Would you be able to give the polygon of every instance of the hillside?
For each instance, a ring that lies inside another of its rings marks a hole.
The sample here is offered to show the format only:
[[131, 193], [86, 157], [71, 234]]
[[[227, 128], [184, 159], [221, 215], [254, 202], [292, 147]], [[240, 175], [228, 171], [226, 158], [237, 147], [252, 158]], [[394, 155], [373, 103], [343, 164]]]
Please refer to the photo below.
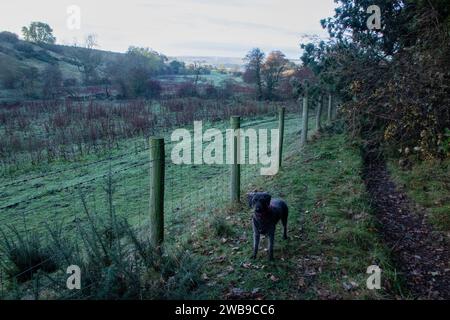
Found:
[[[30, 80], [30, 74], [41, 74], [51, 65], [57, 65], [61, 71], [62, 79], [74, 83], [82, 83], [82, 72], [80, 64], [76, 58], [87, 53], [88, 49], [76, 47], [60, 45], [36, 44], [12, 38], [0, 37], [0, 102], [4, 101], [19, 100], [25, 98], [23, 90], [25, 80]], [[113, 61], [124, 54], [92, 49], [90, 53], [95, 55], [99, 58], [100, 64], [97, 69], [101, 77], [108, 63]]]
[[[130, 47], [126, 53], [121, 53], [71, 46], [44, 44], [38, 44], [21, 40], [14, 34], [7, 32], [0, 32], [0, 104], [14, 104], [29, 100], [51, 99], [69, 97], [74, 100], [122, 98], [151, 98], [159, 97], [161, 93], [170, 94], [178, 92], [179, 88], [185, 84], [185, 92], [189, 87], [189, 83], [195, 82], [196, 90], [205, 85], [211, 85], [220, 86], [229, 79], [240, 82], [242, 79], [229, 71], [239, 71], [242, 67], [243, 59], [210, 57], [169, 57], [147, 48]], [[149, 83], [150, 79], [154, 84]]]

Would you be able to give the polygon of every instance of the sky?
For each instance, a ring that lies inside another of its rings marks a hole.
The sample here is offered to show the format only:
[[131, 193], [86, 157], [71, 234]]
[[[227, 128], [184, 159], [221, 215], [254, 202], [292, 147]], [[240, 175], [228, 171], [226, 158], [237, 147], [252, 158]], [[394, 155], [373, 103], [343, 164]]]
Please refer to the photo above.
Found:
[[[75, 42], [82, 43], [86, 35], [95, 33], [100, 49], [121, 52], [125, 52], [130, 45], [150, 48], [169, 56], [202, 56], [243, 57], [251, 48], [258, 47], [267, 52], [274, 50], [281, 50], [291, 59], [298, 59], [301, 52], [299, 46], [300, 42], [307, 42], [311, 35], [315, 35], [321, 38], [326, 38], [327, 34], [320, 26], [320, 20], [333, 15], [335, 4], [333, 0], [129, 0], [125, 1], [97, 0], [17, 0], [7, 1], [1, 0], [0, 5], [0, 30], [5, 30], [21, 34], [21, 28], [33, 21], [47, 22], [52, 28], [59, 44], [71, 45]], [[79, 9], [79, 16], [76, 10], [67, 10], [73, 6]]]

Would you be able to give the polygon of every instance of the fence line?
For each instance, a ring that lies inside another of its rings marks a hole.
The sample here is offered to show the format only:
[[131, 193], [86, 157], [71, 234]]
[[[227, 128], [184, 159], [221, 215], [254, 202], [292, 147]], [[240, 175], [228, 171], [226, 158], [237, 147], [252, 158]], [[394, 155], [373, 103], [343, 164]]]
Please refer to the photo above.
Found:
[[[124, 202], [115, 202], [113, 208], [122, 210], [129, 221], [134, 220], [133, 225], [139, 229], [149, 232], [153, 243], [160, 244], [164, 241], [164, 230], [180, 227], [184, 229], [186, 223], [183, 219], [195, 212], [207, 214], [214, 212], [220, 204], [226, 205], [230, 200], [234, 203], [240, 201], [241, 193], [242, 183], [250, 183], [259, 172], [255, 166], [241, 166], [237, 161], [240, 157], [240, 139], [235, 137], [233, 151], [234, 165], [228, 166], [223, 165], [198, 167], [194, 166], [178, 166], [171, 163], [164, 149], [164, 142], [161, 138], [149, 140], [149, 147], [139, 151], [139, 153], [150, 151], [150, 161], [140, 162], [112, 172], [113, 175], [143, 166], [149, 175], [137, 174], [135, 179], [121, 179], [117, 184], [116, 190], [123, 190]], [[5, 298], [5, 288], [11, 288], [17, 285], [19, 277], [30, 272], [34, 273], [32, 279], [37, 288], [35, 298], [42, 298], [41, 290], [60, 290], [65, 289], [65, 283], [61, 283], [43, 272], [44, 276], [52, 279], [46, 287], [43, 283], [44, 278], [39, 269], [49, 261], [64, 259], [58, 254], [54, 254], [10, 278], [0, 266], [0, 299]], [[46, 197], [64, 190], [68, 194], [59, 200], [64, 200], [77, 197], [74, 191], [87, 193], [86, 204], [95, 206], [92, 212], [96, 215], [100, 214], [96, 207], [98, 201], [108, 201], [108, 195], [100, 199], [96, 198], [96, 192], [100, 186], [88, 184], [103, 178], [108, 178], [108, 173], [100, 176], [37, 196], [25, 200], [28, 202]], [[280, 131], [278, 156], [278, 164], [281, 169], [285, 140], [285, 108], [281, 107], [278, 111], [278, 117], [273, 120], [248, 122], [241, 125], [240, 117], [232, 117], [230, 126], [235, 129], [276, 122]], [[26, 229], [23, 233], [43, 235], [46, 226], [44, 221]], [[302, 142], [304, 133], [307, 141], [308, 129], [308, 97], [304, 96], [303, 113], [307, 115], [302, 120], [307, 125], [302, 128]], [[64, 227], [74, 229], [80, 223], [90, 223], [88, 218], [80, 218], [80, 214], [74, 208], [75, 220]], [[51, 206], [45, 205], [22, 212], [26, 226], [30, 219], [34, 218], [27, 214], [40, 209], [47, 209], [51, 210]], [[79, 296], [76, 291], [62, 297], [70, 299]], [[60, 219], [68, 218], [66, 211], [63, 207], [60, 211], [65, 213]], [[2, 265], [6, 264], [4, 255], [0, 255]], [[330, 114], [331, 97], [330, 95], [328, 113]], [[163, 217], [165, 212], [171, 213], [167, 217]], [[96, 163], [111, 160], [111, 158], [96, 162]], [[130, 188], [130, 183], [135, 184], [134, 188]], [[148, 177], [145, 179], [138, 179], [142, 176]], [[94, 286], [98, 284], [94, 282], [89, 285]], [[11, 206], [3, 206], [0, 210]], [[80, 241], [76, 233], [75, 238]]]

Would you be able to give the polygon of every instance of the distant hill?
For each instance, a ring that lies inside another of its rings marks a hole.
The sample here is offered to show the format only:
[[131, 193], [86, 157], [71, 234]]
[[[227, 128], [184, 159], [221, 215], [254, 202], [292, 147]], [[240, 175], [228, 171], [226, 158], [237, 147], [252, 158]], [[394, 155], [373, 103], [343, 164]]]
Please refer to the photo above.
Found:
[[[19, 40], [14, 43], [0, 40], [0, 60], [5, 60], [20, 68], [21, 67], [35, 67], [42, 71], [49, 64], [53, 64], [57, 63], [61, 69], [64, 78], [72, 77], [77, 78], [81, 77], [80, 71], [78, 69], [75, 56], [77, 51], [82, 51], [87, 49], [79, 47], [60, 45], [36, 44]], [[98, 50], [93, 49], [95, 52], [101, 55], [103, 67], [110, 61], [123, 54], [114, 52]]]
[[[76, 56], [81, 52], [88, 49], [78, 47], [59, 45], [37, 44], [16, 39], [9, 37], [4, 37], [0, 36], [0, 100], [8, 100], [14, 98], [21, 98], [21, 90], [17, 90], [18, 82], [23, 81], [27, 74], [27, 70], [36, 68], [37, 72], [41, 73], [50, 65], [57, 65], [61, 71], [63, 80], [74, 79], [80, 83], [82, 80], [82, 73], [77, 62]], [[98, 69], [101, 76], [108, 62], [112, 61], [122, 54], [108, 51], [95, 50], [93, 51], [101, 57], [101, 63]]]

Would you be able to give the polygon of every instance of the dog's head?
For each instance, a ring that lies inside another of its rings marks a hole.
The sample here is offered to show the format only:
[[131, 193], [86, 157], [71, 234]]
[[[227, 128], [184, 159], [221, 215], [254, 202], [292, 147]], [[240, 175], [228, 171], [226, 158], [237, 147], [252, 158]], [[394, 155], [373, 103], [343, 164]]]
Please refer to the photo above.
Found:
[[256, 213], [262, 213], [267, 211], [270, 205], [271, 199], [271, 195], [267, 193], [261, 192], [253, 192], [247, 194], [249, 207], [254, 208]]

